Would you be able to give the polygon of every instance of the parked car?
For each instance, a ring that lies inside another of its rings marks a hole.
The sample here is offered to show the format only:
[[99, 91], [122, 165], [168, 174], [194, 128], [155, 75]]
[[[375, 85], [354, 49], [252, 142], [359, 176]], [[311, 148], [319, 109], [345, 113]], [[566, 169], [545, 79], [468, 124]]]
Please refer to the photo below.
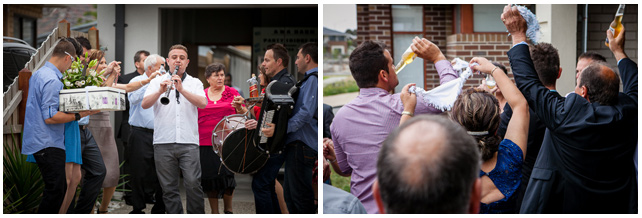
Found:
[[36, 53], [36, 49], [31, 46], [26, 42], [20, 39], [9, 37], [3, 36], [3, 93], [7, 91], [8, 87], [13, 83], [14, 79], [18, 77], [18, 72], [23, 69], [26, 63], [30, 60], [32, 55]]

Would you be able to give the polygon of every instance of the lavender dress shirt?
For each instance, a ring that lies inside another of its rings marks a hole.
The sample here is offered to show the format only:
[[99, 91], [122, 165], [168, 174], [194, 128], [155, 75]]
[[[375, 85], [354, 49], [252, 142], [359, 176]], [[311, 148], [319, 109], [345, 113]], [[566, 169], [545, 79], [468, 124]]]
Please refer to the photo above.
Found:
[[[351, 173], [351, 193], [361, 201], [368, 213], [377, 213], [378, 209], [372, 194], [371, 188], [376, 178], [376, 164], [381, 144], [392, 130], [398, 126], [403, 108], [399, 94], [390, 94], [382, 88], [361, 88], [358, 97], [342, 107], [337, 113], [331, 126], [331, 131], [338, 163], [343, 173]], [[459, 77], [448, 61], [444, 60], [435, 63], [440, 79], [440, 85]], [[431, 106], [421, 98], [417, 98], [416, 114], [430, 113], [434, 114], [443, 112]]]

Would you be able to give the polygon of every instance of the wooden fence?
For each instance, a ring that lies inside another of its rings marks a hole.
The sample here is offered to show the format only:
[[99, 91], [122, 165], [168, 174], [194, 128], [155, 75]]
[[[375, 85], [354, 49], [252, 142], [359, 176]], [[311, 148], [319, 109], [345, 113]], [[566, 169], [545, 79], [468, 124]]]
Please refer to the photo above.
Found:
[[[21, 148], [20, 136], [23, 130], [24, 118], [29, 86], [29, 79], [32, 73], [44, 65], [50, 58], [54, 48], [58, 40], [63, 37], [76, 37], [81, 36], [88, 38], [93, 48], [99, 48], [98, 37], [98, 30], [93, 27], [86, 33], [75, 31], [70, 31], [70, 23], [63, 19], [42, 44], [20, 72], [18, 76], [3, 95], [4, 106], [3, 109], [3, 142], [5, 146], [17, 146]], [[12, 135], [16, 140], [16, 145], [12, 140]]]

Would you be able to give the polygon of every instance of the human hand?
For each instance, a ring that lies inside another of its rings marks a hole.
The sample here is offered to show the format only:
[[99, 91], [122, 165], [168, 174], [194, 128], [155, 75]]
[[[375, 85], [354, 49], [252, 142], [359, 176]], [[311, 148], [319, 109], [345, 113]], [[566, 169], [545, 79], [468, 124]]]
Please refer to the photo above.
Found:
[[120, 66], [121, 62], [117, 61], [114, 61], [110, 62], [105, 70], [105, 73], [103, 74], [111, 75], [111, 73], [116, 73], [116, 76], [118, 76], [120, 72]]
[[99, 113], [100, 112], [102, 111], [99, 110], [91, 110], [87, 111], [83, 111], [79, 112], [79, 115], [82, 117], [84, 117]]
[[261, 130], [266, 137], [272, 137], [274, 135], [275, 125], [276, 124], [270, 123], [265, 124], [269, 127], [266, 128], [262, 128]]
[[486, 82], [486, 78], [482, 79], [482, 83], [476, 88], [481, 89], [492, 94], [494, 94], [499, 90], [498, 86], [495, 85], [492, 89], [489, 88]]
[[182, 82], [181, 78], [177, 75], [173, 75], [175, 76], [172, 76], [171, 80], [174, 81], [174, 87], [176, 90], [177, 91], [181, 93], [183, 92]]
[[245, 99], [241, 96], [235, 96], [231, 104], [232, 104], [232, 106], [238, 110], [241, 110], [243, 105], [242, 104], [244, 103]]
[[333, 141], [332, 140], [328, 138], [324, 138], [323, 141], [323, 152], [324, 158], [330, 160], [328, 161], [332, 162], [336, 161], [336, 157], [334, 149]]
[[149, 83], [149, 82], [157, 76], [161, 74], [160, 71], [156, 71], [152, 73], [149, 77], [147, 82]]
[[412, 51], [419, 57], [430, 62], [435, 63], [438, 61], [442, 60], [446, 60], [445, 56], [443, 54], [439, 48], [439, 47], [435, 45], [435, 44], [424, 38], [420, 39], [418, 38], [414, 38], [412, 43], [411, 46]]
[[624, 51], [625, 37], [625, 29], [623, 26], [622, 29], [617, 37], [613, 37], [613, 32], [607, 30], [607, 38], [609, 42], [609, 48], [613, 53], [617, 61], [627, 57]]
[[169, 87], [172, 83], [170, 80], [166, 80], [160, 83], [160, 87], [159, 92], [163, 93], [166, 92]]
[[246, 120], [245, 124], [245, 128], [248, 130], [252, 130], [256, 129], [257, 125], [257, 121], [253, 119], [250, 119]]
[[[473, 70], [473, 72], [480, 72], [486, 74], [490, 74], [496, 66], [491, 63], [490, 61], [485, 58], [481, 57], [473, 57], [469, 63], [469, 66], [471, 66], [471, 70]], [[479, 65], [473, 65], [473, 63], [477, 63]], [[494, 70], [496, 71], [500, 68], [498, 68]]]
[[502, 21], [506, 27], [511, 36], [513, 40], [513, 45], [526, 40], [526, 35], [527, 25], [525, 19], [521, 15], [519, 11], [516, 6], [511, 7], [510, 4], [504, 7], [503, 12], [500, 17]]
[[414, 113], [416, 107], [417, 101], [417, 96], [415, 93], [411, 93], [409, 92], [409, 88], [416, 85], [415, 83], [411, 83], [404, 86], [400, 94], [400, 98], [404, 107], [404, 111], [408, 111], [409, 112]]

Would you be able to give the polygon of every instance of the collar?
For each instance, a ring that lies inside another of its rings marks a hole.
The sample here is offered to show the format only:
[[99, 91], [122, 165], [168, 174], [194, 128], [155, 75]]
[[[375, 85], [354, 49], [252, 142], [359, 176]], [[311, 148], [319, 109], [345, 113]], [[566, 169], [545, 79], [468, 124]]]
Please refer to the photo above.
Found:
[[275, 75], [272, 79], [272, 81], [278, 80], [278, 79], [287, 74], [288, 74], [287, 68], [285, 68], [283, 69]]
[[47, 67], [51, 69], [55, 72], [55, 75], [59, 78], [57, 79], [61, 79], [63, 76], [62, 74], [56, 66], [52, 63], [48, 61], [45, 63], [45, 67]]
[[360, 97], [361, 95], [366, 96], [381, 95], [385, 95], [389, 94], [389, 92], [381, 88], [377, 87], [374, 87], [370, 88], [360, 88], [359, 93]]
[[311, 69], [305, 72], [305, 75], [315, 72], [318, 72], [318, 67]]

